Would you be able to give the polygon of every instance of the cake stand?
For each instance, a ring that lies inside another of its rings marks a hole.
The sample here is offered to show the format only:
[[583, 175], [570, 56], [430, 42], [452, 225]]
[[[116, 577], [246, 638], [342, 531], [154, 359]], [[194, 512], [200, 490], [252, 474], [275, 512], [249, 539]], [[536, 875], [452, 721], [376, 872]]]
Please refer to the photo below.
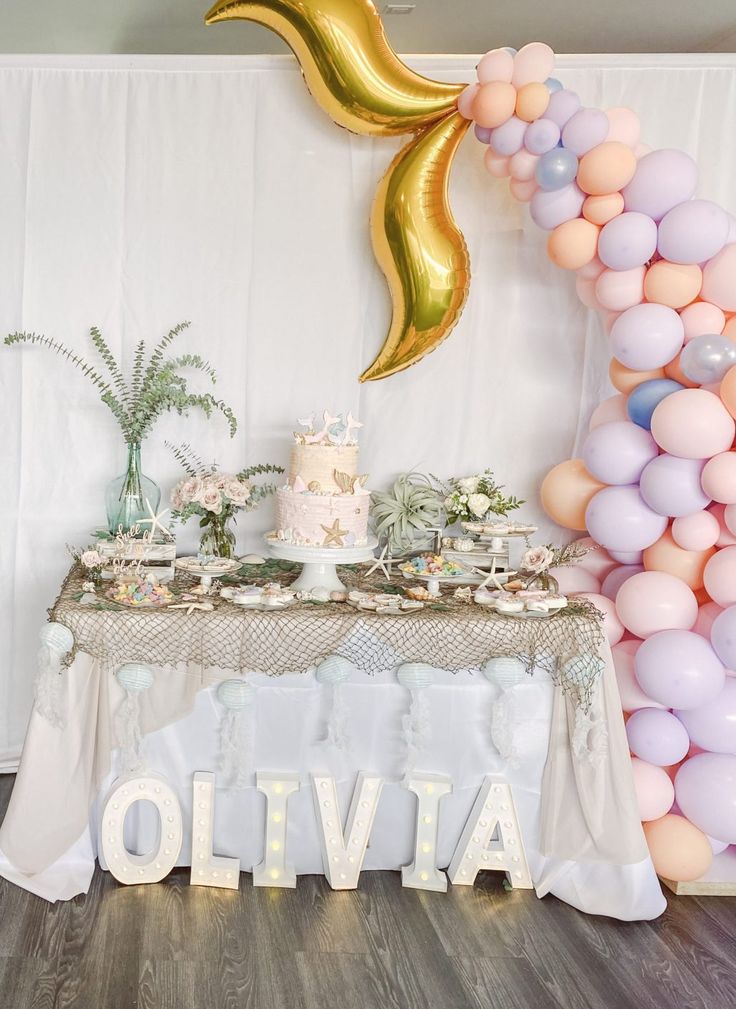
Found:
[[337, 566], [357, 563], [375, 559], [374, 551], [378, 545], [376, 537], [370, 537], [365, 545], [346, 547], [313, 547], [291, 544], [278, 539], [273, 532], [265, 536], [265, 541], [272, 556], [278, 559], [302, 563], [302, 572], [290, 588], [302, 591], [310, 591], [319, 587], [334, 591], [344, 591], [345, 587], [338, 577]]

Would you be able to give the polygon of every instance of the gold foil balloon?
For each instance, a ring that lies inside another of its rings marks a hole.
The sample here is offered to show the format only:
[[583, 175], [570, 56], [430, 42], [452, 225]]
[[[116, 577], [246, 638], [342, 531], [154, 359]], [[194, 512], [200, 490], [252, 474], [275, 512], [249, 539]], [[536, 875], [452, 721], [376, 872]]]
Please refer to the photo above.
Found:
[[252, 20], [277, 32], [295, 52], [311, 94], [336, 123], [356, 133], [385, 137], [417, 131], [420, 135], [399, 153], [382, 181], [374, 203], [371, 228], [375, 254], [388, 281], [393, 303], [393, 319], [384, 347], [361, 381], [383, 378], [413, 364], [440, 344], [455, 324], [465, 302], [469, 281], [469, 263], [466, 244], [452, 217], [447, 200], [447, 182], [452, 159], [469, 123], [456, 112], [457, 100], [466, 85], [431, 81], [407, 68], [389, 46], [378, 14], [371, 0], [218, 0], [205, 17], [206, 24], [229, 20]]
[[415, 363], [439, 345], [457, 321], [466, 300], [470, 279], [469, 257], [463, 236], [452, 218], [447, 198], [449, 168], [456, 150], [470, 123], [455, 112], [423, 132], [397, 155], [378, 187], [372, 210], [371, 229], [374, 253], [388, 281], [393, 303], [393, 320], [385, 343], [375, 362], [361, 375], [361, 381], [384, 378]]
[[465, 86], [430, 81], [406, 67], [388, 45], [381, 20], [372, 2], [366, 0], [218, 0], [204, 18], [207, 25], [227, 20], [251, 20], [272, 29], [286, 41], [298, 59], [308, 87], [315, 99], [335, 122], [356, 133], [380, 136], [398, 135], [418, 130], [447, 114], [455, 105]]

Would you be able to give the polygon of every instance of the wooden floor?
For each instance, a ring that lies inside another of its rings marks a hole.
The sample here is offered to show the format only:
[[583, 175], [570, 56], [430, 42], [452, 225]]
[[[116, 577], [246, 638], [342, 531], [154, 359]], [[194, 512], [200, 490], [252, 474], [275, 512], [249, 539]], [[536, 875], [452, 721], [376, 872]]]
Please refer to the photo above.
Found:
[[[668, 912], [656, 922], [627, 924], [581, 914], [549, 896], [540, 902], [530, 891], [504, 892], [499, 874], [482, 874], [488, 879], [473, 888], [451, 888], [446, 895], [402, 889], [398, 872], [365, 872], [358, 891], [332, 892], [321, 876], [300, 877], [296, 891], [255, 889], [244, 874], [239, 893], [188, 887], [188, 870], [178, 870], [158, 886], [123, 887], [97, 869], [89, 894], [53, 906], [0, 879], [0, 1009], [142, 1009], [492, 1009], [735, 1009], [736, 1000], [736, 899], [670, 897]], [[4, 814], [13, 778], [0, 775], [0, 817]]]

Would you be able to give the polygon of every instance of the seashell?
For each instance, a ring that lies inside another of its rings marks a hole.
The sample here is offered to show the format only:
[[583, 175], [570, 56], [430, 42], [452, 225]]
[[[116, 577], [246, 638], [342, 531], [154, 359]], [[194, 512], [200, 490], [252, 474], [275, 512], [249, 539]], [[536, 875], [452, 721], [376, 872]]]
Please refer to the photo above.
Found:
[[261, 565], [266, 563], [265, 558], [260, 555], [251, 553], [243, 556], [239, 558], [240, 563], [252, 565]]
[[424, 663], [404, 663], [397, 669], [397, 679], [400, 684], [410, 690], [426, 688], [432, 684], [434, 680], [434, 670], [432, 666]]
[[432, 600], [434, 598], [430, 592], [423, 586], [414, 586], [404, 589], [405, 593], [408, 598], [413, 600], [426, 601]]
[[255, 688], [241, 679], [229, 679], [220, 683], [217, 688], [217, 698], [223, 706], [231, 710], [238, 710], [246, 707], [252, 704], [255, 698]]
[[50, 649], [63, 655], [70, 651], [74, 646], [74, 637], [72, 632], [64, 625], [57, 622], [48, 622], [41, 628], [40, 635], [41, 643]]
[[343, 682], [349, 678], [356, 670], [356, 666], [347, 659], [340, 655], [332, 654], [324, 659], [316, 668], [315, 677], [318, 682], [324, 684], [335, 684]]
[[459, 537], [454, 540], [454, 549], [460, 552], [471, 552], [475, 547], [475, 541], [469, 537]]
[[345, 591], [340, 591], [337, 590], [330, 592], [330, 601], [337, 602], [343, 602], [347, 601], [348, 597], [348, 593]]
[[115, 675], [120, 685], [127, 691], [132, 693], [136, 693], [144, 691], [150, 688], [154, 681], [154, 674], [148, 666], [138, 663], [131, 662], [123, 665], [118, 669]]
[[512, 656], [497, 656], [488, 660], [483, 667], [483, 674], [489, 681], [503, 690], [509, 689], [524, 681], [527, 675], [524, 665], [519, 659]]
[[455, 588], [454, 597], [460, 601], [470, 603], [473, 597], [472, 590], [469, 586]]
[[314, 481], [310, 481], [308, 485], [308, 490], [313, 493], [321, 493], [321, 484], [316, 480]]

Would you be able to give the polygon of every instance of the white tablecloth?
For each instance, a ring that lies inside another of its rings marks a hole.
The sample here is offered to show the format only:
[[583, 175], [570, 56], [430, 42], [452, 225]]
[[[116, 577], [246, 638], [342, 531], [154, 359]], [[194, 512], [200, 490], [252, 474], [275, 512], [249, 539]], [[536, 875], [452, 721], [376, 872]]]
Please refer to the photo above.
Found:
[[[501, 692], [478, 674], [437, 672], [437, 682], [426, 691], [432, 734], [417, 762], [417, 770], [450, 775], [455, 788], [441, 806], [437, 865], [447, 867], [484, 774], [500, 774], [512, 785], [537, 895], [552, 893], [581, 910], [630, 920], [655, 918], [666, 905], [649, 858], [617, 857], [619, 838], [639, 836], [624, 731], [609, 660], [600, 689], [607, 697], [608, 743], [602, 768], [591, 772], [609, 797], [605, 830], [588, 811], [578, 811], [564, 791], [581, 767], [567, 767], [569, 744], [558, 717], [551, 737], [553, 706], [566, 703], [541, 671], [503, 695], [513, 728], [514, 759], [503, 759], [491, 740], [491, 716]], [[330, 770], [337, 779], [342, 810], [346, 811], [358, 770], [378, 772], [386, 778], [363, 869], [396, 869], [412, 861], [416, 799], [400, 783], [406, 751], [401, 725], [410, 697], [390, 671], [377, 678], [358, 674], [343, 687], [349, 714], [350, 745], [342, 752], [318, 742], [324, 734], [327, 696], [311, 672], [276, 677], [248, 676], [256, 688], [254, 769], [300, 773], [303, 787], [290, 800], [287, 845], [298, 875], [323, 871], [308, 772]], [[101, 802], [121, 768], [114, 742], [114, 713], [124, 697], [120, 687], [90, 657], [80, 653], [64, 676], [68, 726], [56, 730], [34, 710], [14, 791], [0, 835], [0, 874], [48, 900], [66, 899], [88, 890], [98, 846], [97, 820]], [[217, 768], [220, 723], [224, 710], [216, 696], [214, 682], [228, 674], [190, 669], [156, 670], [156, 684], [142, 699], [143, 752], [148, 768], [164, 774], [178, 793], [184, 814], [185, 835], [179, 865], [189, 865], [192, 772]], [[265, 797], [256, 791], [253, 783], [238, 792], [218, 783], [215, 814], [215, 853], [239, 857], [244, 872], [263, 859]], [[156, 819], [141, 803], [129, 814], [125, 835], [131, 850], [148, 851], [155, 839]], [[574, 841], [585, 856], [574, 861], [549, 855], [588, 829], [591, 842]], [[612, 808], [618, 809], [620, 822], [611, 830]], [[608, 833], [602, 842], [591, 839], [596, 832]], [[73, 810], [82, 808], [83, 824]]]

